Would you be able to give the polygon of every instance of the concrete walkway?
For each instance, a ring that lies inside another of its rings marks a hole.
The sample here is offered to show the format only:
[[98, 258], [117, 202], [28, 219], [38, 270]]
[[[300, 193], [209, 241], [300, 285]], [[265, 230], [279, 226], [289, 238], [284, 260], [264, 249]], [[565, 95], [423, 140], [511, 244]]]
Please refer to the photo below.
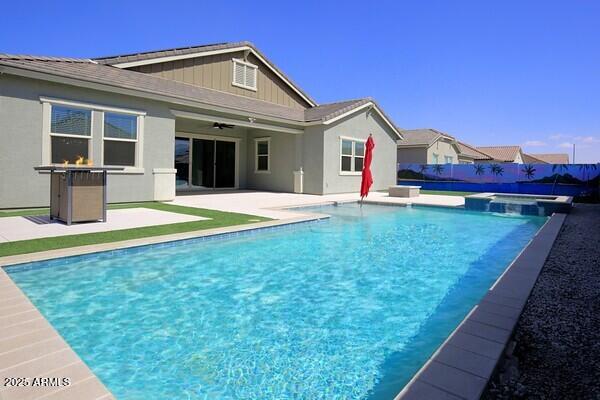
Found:
[[[306, 206], [336, 202], [358, 201], [360, 197], [358, 193], [354, 193], [323, 195], [318, 195], [287, 193], [252, 191], [232, 191], [230, 192], [208, 193], [190, 195], [190, 194], [177, 196], [173, 203], [177, 205], [242, 213], [277, 219], [284, 219], [297, 217], [306, 214], [299, 210], [284, 210], [285, 208]], [[410, 198], [389, 197], [386, 192], [372, 192], [364, 201], [402, 205], [409, 204], [415, 204], [451, 207], [460, 207], [464, 205], [464, 198], [459, 196], [426, 195]]]
[[59, 221], [50, 221], [48, 216], [30, 217], [10, 217], [0, 218], [0, 243], [48, 237], [100, 232], [177, 223], [203, 220], [207, 218], [145, 208], [133, 208], [129, 209], [107, 210], [107, 223], [80, 223], [69, 226]]

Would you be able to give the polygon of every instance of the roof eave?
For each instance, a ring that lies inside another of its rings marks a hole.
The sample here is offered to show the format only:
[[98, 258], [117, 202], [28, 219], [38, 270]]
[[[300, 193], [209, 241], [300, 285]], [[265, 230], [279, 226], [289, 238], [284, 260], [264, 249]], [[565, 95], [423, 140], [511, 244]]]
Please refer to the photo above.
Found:
[[276, 122], [299, 126], [305, 126], [306, 122], [298, 120], [285, 118], [272, 115], [224, 106], [178, 96], [173, 96], [162, 94], [158, 94], [150, 90], [143, 90], [121, 86], [100, 83], [81, 78], [68, 77], [63, 75], [12, 66], [2, 65], [0, 62], [0, 75], [3, 73], [65, 84], [112, 92], [139, 97], [147, 98], [172, 104], [188, 106], [220, 112], [231, 113], [247, 117], [257, 117]]

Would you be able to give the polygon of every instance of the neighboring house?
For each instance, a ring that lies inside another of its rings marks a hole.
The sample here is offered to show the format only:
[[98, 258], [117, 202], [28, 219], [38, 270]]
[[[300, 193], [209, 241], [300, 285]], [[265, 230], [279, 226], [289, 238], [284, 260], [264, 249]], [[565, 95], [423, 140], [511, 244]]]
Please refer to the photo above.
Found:
[[545, 164], [547, 163], [539, 158], [533, 156], [533, 155], [525, 153], [523, 153], [523, 163], [528, 164]]
[[551, 153], [543, 154], [537, 153], [528, 155], [542, 161], [543, 163], [556, 164], [569, 164], [570, 160], [568, 154], [564, 153]]
[[523, 153], [520, 146], [477, 146], [476, 150], [489, 156], [491, 158], [488, 160], [481, 160], [475, 161], [478, 163], [493, 163], [497, 162], [514, 163], [523, 164]]
[[459, 150], [457, 142], [454, 137], [434, 129], [415, 129], [413, 130], [402, 130], [401, 132], [403, 139], [397, 141], [397, 163], [435, 164], [459, 163]]
[[457, 141], [460, 152], [458, 156], [459, 162], [464, 164], [483, 163], [492, 160], [490, 156], [478, 150], [474, 147], [461, 141]]
[[0, 195], [0, 208], [40, 206], [48, 204], [49, 180], [47, 175], [34, 172], [33, 166], [73, 161], [80, 156], [93, 161], [94, 165], [123, 166], [125, 171], [109, 173], [109, 202], [121, 202], [174, 199], [176, 191], [221, 188], [241, 188], [319, 194], [359, 191], [365, 141], [371, 133], [376, 144], [372, 168], [374, 179], [373, 191], [395, 184], [396, 140], [403, 138], [400, 132], [375, 101], [369, 98], [319, 105], [249, 42], [242, 42], [182, 48], [93, 59], [0, 55]]

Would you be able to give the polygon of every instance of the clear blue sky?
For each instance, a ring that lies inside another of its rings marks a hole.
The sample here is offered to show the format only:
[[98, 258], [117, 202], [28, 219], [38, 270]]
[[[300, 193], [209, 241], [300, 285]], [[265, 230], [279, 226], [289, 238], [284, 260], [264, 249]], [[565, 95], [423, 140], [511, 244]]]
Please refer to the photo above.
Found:
[[25, 54], [89, 57], [218, 42], [250, 40], [320, 103], [367, 96], [373, 96], [402, 128], [433, 127], [476, 145], [522, 144], [530, 152], [570, 151], [570, 143], [576, 143], [578, 162], [600, 162], [600, 1], [428, 1], [360, 2], [296, 1], [292, 2], [218, 1], [127, 2], [100, 1], [87, 3], [80, 1], [12, 1], [3, 3], [0, 30], [0, 52]]

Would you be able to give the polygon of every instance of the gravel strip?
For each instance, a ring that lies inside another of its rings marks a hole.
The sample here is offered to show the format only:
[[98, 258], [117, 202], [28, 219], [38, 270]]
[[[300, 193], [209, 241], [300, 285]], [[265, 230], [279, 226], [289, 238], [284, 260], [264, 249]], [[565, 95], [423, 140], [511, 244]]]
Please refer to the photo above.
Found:
[[499, 372], [491, 382], [482, 398], [487, 400], [510, 399], [600, 399], [600, 205], [577, 204], [567, 218], [547, 260], [517, 325], [514, 338], [516, 345], [511, 355], [507, 356]]

